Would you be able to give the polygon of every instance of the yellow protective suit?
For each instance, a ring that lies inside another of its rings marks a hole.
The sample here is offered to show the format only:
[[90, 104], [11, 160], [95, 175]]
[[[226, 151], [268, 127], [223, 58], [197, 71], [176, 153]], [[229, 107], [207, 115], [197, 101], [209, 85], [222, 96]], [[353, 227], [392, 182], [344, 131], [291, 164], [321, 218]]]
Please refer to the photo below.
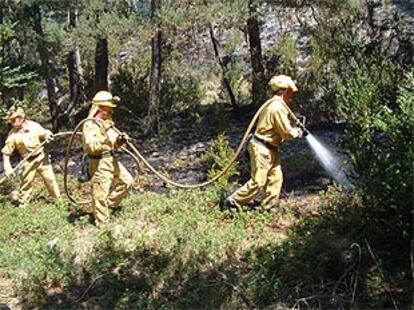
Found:
[[[39, 174], [42, 178], [50, 195], [55, 198], [60, 198], [60, 193], [52, 167], [49, 158], [41, 147], [37, 153], [32, 155], [23, 166], [23, 172], [21, 175], [21, 187], [19, 191], [19, 204], [22, 205], [29, 203], [33, 188], [33, 184], [36, 174]], [[42, 142], [49, 136], [53, 136], [52, 132], [44, 128], [40, 124], [26, 119], [21, 129], [12, 128], [9, 133], [2, 151], [4, 162], [4, 166], [5, 170], [11, 170], [10, 162], [9, 158], [13, 153], [16, 148], [18, 152], [24, 159], [30, 153]]]
[[262, 187], [264, 190], [264, 198], [262, 204], [265, 209], [272, 209], [277, 203], [281, 190], [283, 179], [279, 151], [279, 146], [286, 140], [292, 139], [300, 136], [300, 129], [292, 127], [288, 118], [288, 112], [283, 103], [283, 99], [279, 96], [274, 96], [269, 104], [260, 114], [254, 136], [249, 144], [248, 149], [251, 161], [251, 179], [229, 197], [229, 201], [236, 206], [245, 205], [252, 200]]
[[93, 211], [96, 223], [99, 224], [109, 221], [109, 208], [114, 208], [118, 207], [122, 200], [126, 195], [133, 183], [133, 178], [127, 170], [117, 158], [113, 155], [113, 151], [117, 145], [118, 135], [112, 128], [113, 122], [109, 120], [96, 122], [91, 121], [84, 124], [83, 129], [82, 142], [84, 150], [89, 155], [88, 170], [91, 176]]

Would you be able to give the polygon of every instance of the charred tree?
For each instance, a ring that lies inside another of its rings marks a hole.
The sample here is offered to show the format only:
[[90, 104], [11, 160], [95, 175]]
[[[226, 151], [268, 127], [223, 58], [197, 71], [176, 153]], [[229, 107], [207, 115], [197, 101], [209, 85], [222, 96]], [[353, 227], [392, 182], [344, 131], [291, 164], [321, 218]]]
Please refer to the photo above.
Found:
[[[0, 96], [1, 96], [3, 101], [5, 101], [3, 95], [4, 97], [3, 80], [3, 68], [0, 68]], [[4, 0], [0, 0], [0, 25], [3, 25], [4, 13]], [[5, 56], [4, 49], [5, 49], [4, 46], [1, 46], [0, 49], [0, 64], [3, 64]]]
[[[69, 86], [70, 92], [69, 103], [66, 109], [65, 114], [70, 119], [72, 112], [84, 99], [84, 76], [83, 69], [81, 63], [81, 59], [79, 46], [77, 45], [68, 53], [67, 60], [67, 65], [69, 76]], [[70, 8], [68, 14], [68, 18], [69, 28], [73, 29], [77, 27], [78, 14], [77, 10]]]
[[263, 64], [261, 43], [260, 34], [260, 27], [257, 12], [257, 7], [253, 0], [249, 0], [249, 17], [247, 21], [247, 27], [249, 42], [251, 59], [252, 71], [252, 100], [254, 105], [259, 105], [263, 102], [265, 95], [265, 85], [264, 68]]
[[[151, 59], [150, 86], [149, 104], [148, 115], [148, 120], [147, 127], [145, 131], [146, 134], [159, 132], [160, 118], [161, 96], [160, 92], [161, 90], [162, 64], [162, 57], [161, 53], [162, 45], [162, 31], [160, 30], [159, 23], [157, 23], [158, 28], [154, 36], [151, 41], [151, 46], [152, 50]], [[151, 10], [152, 18], [155, 19], [156, 14], [160, 7], [160, 0], [151, 0]]]
[[[210, 23], [208, 23], [210, 37], [212, 42], [214, 53], [222, 71], [223, 79], [223, 83], [228, 93], [231, 103], [232, 106], [235, 111], [239, 110], [239, 107], [233, 91], [229, 80], [227, 77], [227, 63], [225, 63], [220, 55], [218, 39], [217, 41], [216, 37], [215, 37], [213, 25]], [[208, 5], [207, 0], [204, 0], [204, 4], [207, 6]]]
[[227, 77], [227, 71], [226, 64], [224, 64], [223, 60], [220, 55], [218, 46], [218, 42], [216, 38], [215, 39], [214, 30], [212, 24], [209, 24], [209, 29], [210, 35], [212, 42], [215, 55], [218, 61], [222, 71], [223, 77], [223, 83], [228, 93], [231, 103], [232, 106], [234, 110], [238, 110], [239, 107], [233, 91], [229, 80]]
[[41, 74], [45, 80], [46, 84], [47, 91], [48, 101], [52, 124], [53, 130], [57, 131], [61, 125], [59, 119], [59, 108], [57, 100], [56, 86], [56, 82], [53, 76], [52, 63], [50, 57], [49, 52], [47, 48], [45, 36], [42, 26], [42, 15], [40, 6], [35, 4], [31, 8], [32, 17], [34, 22], [33, 26], [35, 32], [38, 37], [37, 51], [39, 54], [41, 62]]
[[106, 38], [98, 38], [96, 43], [95, 58], [95, 90], [97, 91], [104, 90], [108, 90], [108, 67], [109, 63], [108, 52], [108, 43]]

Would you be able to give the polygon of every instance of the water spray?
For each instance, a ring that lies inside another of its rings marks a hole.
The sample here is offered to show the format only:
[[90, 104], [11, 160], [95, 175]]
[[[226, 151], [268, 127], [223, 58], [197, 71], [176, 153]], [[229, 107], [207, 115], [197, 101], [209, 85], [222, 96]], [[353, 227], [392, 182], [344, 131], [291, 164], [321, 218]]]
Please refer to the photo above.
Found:
[[346, 168], [343, 163], [343, 160], [326, 146], [321, 143], [317, 138], [312, 135], [306, 127], [306, 117], [297, 117], [287, 105], [282, 101], [289, 114], [299, 128], [303, 131], [303, 135], [306, 139], [310, 146], [314, 152], [318, 160], [323, 167], [334, 180], [346, 188], [351, 188], [352, 185], [347, 176], [346, 172]]
[[342, 185], [344, 188], [348, 189], [352, 187], [352, 185], [347, 176], [346, 171], [346, 167], [344, 166], [344, 162], [340, 156], [336, 154], [332, 151], [315, 137], [311, 134], [306, 136], [307, 141], [312, 149], [316, 155], [319, 162], [329, 174], [337, 183]]

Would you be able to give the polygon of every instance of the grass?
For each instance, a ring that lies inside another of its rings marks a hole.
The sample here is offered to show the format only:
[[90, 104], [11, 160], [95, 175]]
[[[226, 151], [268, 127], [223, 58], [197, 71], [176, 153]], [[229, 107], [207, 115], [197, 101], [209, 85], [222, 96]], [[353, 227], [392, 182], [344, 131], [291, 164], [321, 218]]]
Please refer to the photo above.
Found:
[[[389, 294], [383, 287], [388, 286], [401, 306], [407, 305], [403, 268], [378, 266], [371, 261], [362, 241], [362, 223], [354, 220], [366, 214], [356, 196], [345, 198], [337, 189], [314, 197], [313, 203], [308, 200], [292, 199], [284, 202], [276, 215], [251, 212], [234, 214], [219, 211], [216, 205], [219, 192], [212, 188], [203, 191], [172, 191], [167, 194], [144, 193], [129, 196], [121, 212], [113, 213], [111, 223], [100, 229], [89, 223], [88, 216], [76, 211], [65, 201], [58, 204], [49, 204], [39, 201], [24, 209], [17, 209], [6, 203], [2, 203], [0, 223], [0, 276], [13, 284], [14, 292], [23, 307], [53, 307], [58, 305], [68, 308], [159, 308], [178, 309], [197, 308], [214, 309], [218, 308], [281, 307], [303, 306], [307, 303], [311, 307], [392, 306]], [[379, 268], [385, 268], [387, 279], [380, 277]], [[378, 250], [380, 245], [371, 239], [373, 247]], [[352, 243], [358, 243], [362, 253]]]
[[[97, 228], [91, 223], [87, 208], [74, 206], [66, 200], [50, 204], [39, 198], [25, 209], [14, 208], [2, 195], [0, 202], [0, 291], [8, 291], [6, 295], [0, 294], [0, 304], [7, 303], [14, 297], [22, 308], [68, 308], [72, 309], [109, 308], [189, 309], [278, 308], [391, 308], [395, 304], [403, 309], [410, 305], [409, 237], [391, 224], [402, 219], [387, 212], [387, 219], [374, 208], [364, 205], [358, 193], [347, 193], [333, 186], [326, 191], [298, 197], [289, 192], [276, 214], [253, 212], [228, 213], [220, 211], [217, 205], [219, 198], [219, 187], [212, 186], [204, 190], [173, 190], [163, 194], [145, 192], [132, 194], [124, 201], [122, 210], [111, 215], [111, 222], [103, 227]], [[314, 173], [317, 169], [314, 164], [309, 164], [308, 155], [304, 152], [302, 163], [297, 153], [295, 160], [285, 159], [286, 171], [301, 169], [302, 173]], [[18, 184], [7, 181], [0, 189], [3, 194]], [[35, 193], [36, 198], [45, 196], [45, 188], [38, 186]], [[80, 192], [77, 182], [71, 179], [69, 184], [72, 191]]]

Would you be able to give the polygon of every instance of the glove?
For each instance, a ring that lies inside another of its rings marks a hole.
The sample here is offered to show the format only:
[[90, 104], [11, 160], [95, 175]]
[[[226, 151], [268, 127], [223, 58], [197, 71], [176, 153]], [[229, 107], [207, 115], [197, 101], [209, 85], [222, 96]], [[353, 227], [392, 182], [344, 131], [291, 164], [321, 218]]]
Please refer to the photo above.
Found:
[[118, 135], [115, 145], [116, 148], [118, 148], [122, 146], [126, 143], [131, 139], [126, 133], [120, 133], [122, 134]]
[[304, 132], [301, 128], [297, 127], [298, 128], [295, 128], [297, 132], [297, 138], [301, 138], [302, 137]]
[[16, 176], [14, 172], [14, 170], [10, 169], [6, 169], [5, 172], [6, 177], [10, 179], [10, 178], [14, 178]]
[[118, 138], [122, 140], [123, 141], [129, 141], [131, 139], [128, 134], [123, 132], [123, 133], [120, 134]]
[[46, 135], [45, 140], [46, 143], [49, 143], [53, 141], [54, 139], [54, 135], [52, 134], [48, 134], [50, 135]]

